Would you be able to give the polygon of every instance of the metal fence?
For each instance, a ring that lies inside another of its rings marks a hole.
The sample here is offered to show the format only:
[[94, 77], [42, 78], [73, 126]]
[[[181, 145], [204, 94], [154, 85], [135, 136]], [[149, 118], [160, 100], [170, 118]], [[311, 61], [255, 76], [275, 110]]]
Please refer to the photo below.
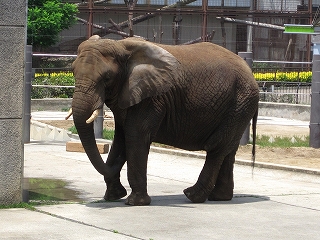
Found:
[[[253, 61], [254, 63], [252, 69], [258, 83], [260, 91], [260, 101], [267, 102], [272, 102], [296, 104], [304, 104], [311, 105], [311, 79], [312, 75], [311, 70], [312, 66], [312, 62], [290, 62], [268, 61]], [[37, 77], [37, 74], [47, 74], [47, 80], [45, 80], [41, 83], [33, 81], [32, 86], [32, 92], [33, 98], [50, 98], [59, 96], [66, 97], [72, 97], [74, 85], [58, 85], [49, 81], [50, 76], [61, 73], [71, 72], [70, 66], [61, 68], [57, 67], [45, 67], [41, 67], [33, 68], [33, 72]], [[64, 57], [75, 58], [76, 55], [41, 54], [33, 54], [34, 57], [47, 57], [58, 58]], [[268, 79], [261, 80], [261, 79], [266, 78]]]
[[276, 61], [254, 61], [253, 72], [259, 85], [260, 91], [260, 101], [269, 102], [285, 103], [298, 104], [311, 104], [311, 92], [312, 66], [312, 62], [298, 62]]
[[259, 81], [260, 95], [260, 101], [267, 102], [283, 103], [298, 104], [306, 104], [311, 105], [311, 83], [291, 82], [263, 82]]

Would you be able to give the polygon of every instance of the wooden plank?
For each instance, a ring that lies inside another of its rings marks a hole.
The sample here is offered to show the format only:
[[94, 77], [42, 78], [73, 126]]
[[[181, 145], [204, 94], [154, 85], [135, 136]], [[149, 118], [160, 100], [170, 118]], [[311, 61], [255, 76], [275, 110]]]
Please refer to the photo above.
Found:
[[[84, 148], [83, 147], [81, 142], [78, 142], [70, 141], [66, 143], [66, 151], [71, 152], [85, 152]], [[97, 146], [100, 154], [103, 154], [108, 153], [109, 149], [109, 144], [107, 143], [97, 143]]]

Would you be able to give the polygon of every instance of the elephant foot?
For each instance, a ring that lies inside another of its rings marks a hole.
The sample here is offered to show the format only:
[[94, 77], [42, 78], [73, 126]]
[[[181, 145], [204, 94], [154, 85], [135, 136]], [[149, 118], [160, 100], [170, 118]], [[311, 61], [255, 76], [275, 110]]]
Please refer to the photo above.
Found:
[[120, 199], [126, 196], [127, 195], [127, 191], [126, 190], [120, 182], [120, 181], [116, 183], [108, 183], [107, 185], [107, 189], [105, 193], [104, 198], [107, 201], [112, 201]]
[[146, 193], [132, 192], [128, 197], [126, 200], [125, 204], [128, 205], [134, 206], [138, 206], [149, 205], [151, 203], [151, 199], [149, 195]]
[[203, 190], [201, 190], [195, 186], [193, 186], [188, 188], [183, 191], [187, 198], [193, 202], [194, 203], [201, 203], [205, 202], [208, 196]]
[[211, 201], [230, 201], [233, 197], [233, 190], [229, 190], [215, 189], [209, 194], [208, 200]]

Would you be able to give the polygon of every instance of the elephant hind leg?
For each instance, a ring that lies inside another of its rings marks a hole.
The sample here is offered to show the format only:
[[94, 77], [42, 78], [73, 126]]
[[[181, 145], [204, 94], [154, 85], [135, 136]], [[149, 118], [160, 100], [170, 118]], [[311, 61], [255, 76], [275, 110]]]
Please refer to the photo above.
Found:
[[234, 183], [233, 174], [233, 170], [235, 159], [235, 157], [236, 151], [232, 151], [229, 155], [226, 156], [221, 166], [215, 185], [214, 189], [213, 189], [208, 198], [209, 201], [228, 201], [232, 199], [233, 195]]
[[217, 154], [217, 152], [208, 152], [207, 154], [205, 163], [203, 168], [195, 185], [184, 190], [184, 193], [188, 199], [195, 203], [200, 203], [205, 202], [208, 198], [209, 194], [211, 193], [214, 188], [219, 172], [222, 163], [224, 158], [221, 154]]

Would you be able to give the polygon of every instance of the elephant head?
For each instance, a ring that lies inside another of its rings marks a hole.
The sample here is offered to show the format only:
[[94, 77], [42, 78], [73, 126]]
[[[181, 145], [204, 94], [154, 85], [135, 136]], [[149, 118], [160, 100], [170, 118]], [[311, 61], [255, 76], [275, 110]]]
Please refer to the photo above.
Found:
[[76, 80], [72, 106], [72, 112], [75, 125], [84, 148], [91, 162], [98, 172], [108, 178], [110, 178], [119, 172], [124, 162], [118, 163], [111, 167], [106, 165], [102, 159], [98, 151], [95, 140], [92, 121], [97, 114], [97, 110], [102, 109], [104, 102], [114, 113], [116, 119], [116, 112], [122, 112], [146, 98], [160, 94], [167, 91], [171, 88], [172, 80], [179, 64], [175, 57], [167, 51], [162, 48], [143, 40], [135, 38], [131, 38], [118, 41], [93, 36], [79, 46], [77, 57], [73, 64], [74, 75]]

